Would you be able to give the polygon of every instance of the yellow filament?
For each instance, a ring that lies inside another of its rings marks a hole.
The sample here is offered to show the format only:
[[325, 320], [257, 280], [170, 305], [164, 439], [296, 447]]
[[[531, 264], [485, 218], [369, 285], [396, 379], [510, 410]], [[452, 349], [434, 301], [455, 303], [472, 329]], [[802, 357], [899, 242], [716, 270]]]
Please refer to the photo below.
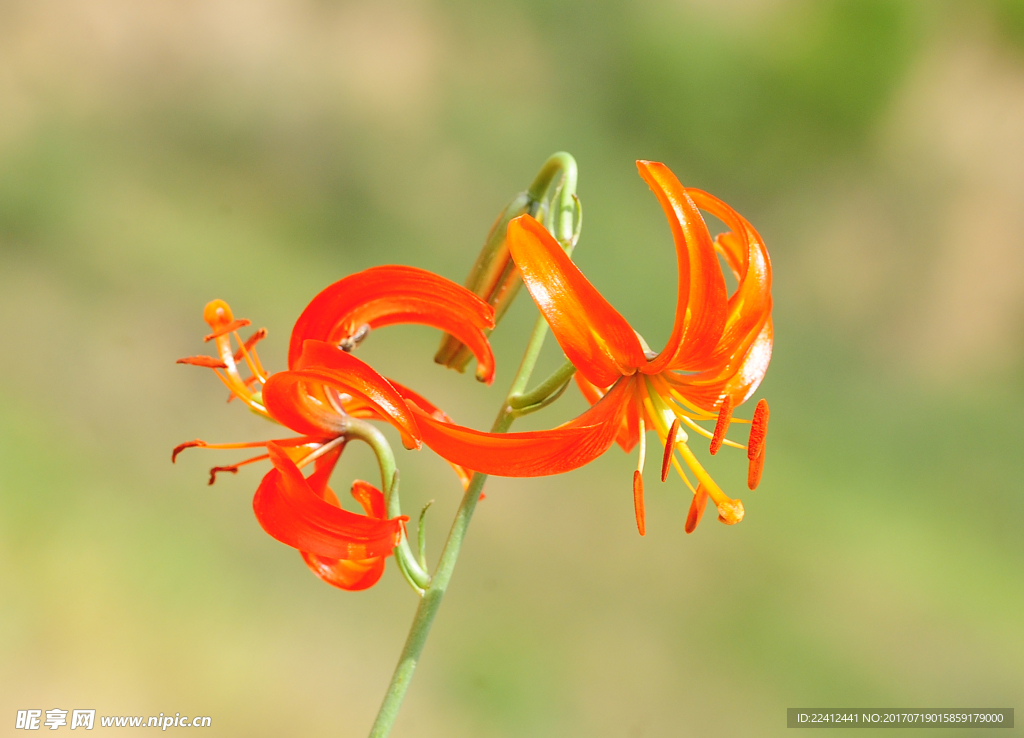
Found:
[[645, 424], [643, 418], [640, 417], [638, 426], [639, 434], [639, 457], [637, 469], [642, 473], [644, 465], [646, 451]]
[[218, 369], [214, 369], [215, 373], [233, 395], [245, 403], [253, 410], [266, 418], [270, 419], [270, 415], [264, 406], [253, 399], [253, 395], [241, 381], [236, 372], [232, 375], [227, 376]]
[[718, 507], [732, 509], [735, 505], [735, 501], [728, 497], [714, 481], [699, 462], [685, 443], [678, 443], [677, 448], [684, 461], [700, 482]]
[[243, 356], [249, 369], [252, 373], [261, 383], [265, 383], [265, 377], [261, 375], [258, 369], [252, 359], [249, 352], [236, 330], [233, 334], [235, 338], [238, 342]]
[[[701, 435], [710, 439], [713, 438], [713, 433], [696, 424], [693, 420], [686, 416], [677, 415], [682, 422], [686, 424]], [[721, 444], [741, 449], [746, 449], [748, 446], [727, 439], [723, 439]]]

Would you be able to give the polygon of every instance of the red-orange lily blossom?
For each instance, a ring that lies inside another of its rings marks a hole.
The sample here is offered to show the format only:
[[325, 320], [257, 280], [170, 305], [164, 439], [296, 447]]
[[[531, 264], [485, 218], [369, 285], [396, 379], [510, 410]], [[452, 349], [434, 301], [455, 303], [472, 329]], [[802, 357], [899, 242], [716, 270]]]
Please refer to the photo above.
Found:
[[[681, 424], [711, 439], [712, 455], [723, 444], [744, 447], [725, 438], [733, 410], [753, 394], [768, 368], [772, 348], [771, 271], [767, 250], [757, 231], [727, 204], [703, 191], [685, 188], [664, 164], [638, 160], [639, 173], [658, 197], [667, 217], [676, 246], [678, 265], [678, 296], [673, 328], [665, 348], [656, 354], [584, 276], [545, 229], [527, 214], [510, 222], [507, 242], [527, 287], [569, 360], [578, 368], [577, 381], [590, 403], [615, 401], [605, 415], [622, 414], [616, 441], [628, 452], [639, 443], [639, 464], [634, 474], [634, 501], [638, 530], [645, 533], [642, 472], [645, 453], [645, 430], [653, 427], [664, 445], [662, 480], [666, 478], [669, 465], [674, 465], [694, 494], [686, 525], [687, 532], [694, 530], [710, 495], [722, 521], [733, 525], [744, 517], [741, 501], [728, 498], [693, 455]], [[753, 490], [760, 480], [764, 459], [764, 441], [768, 410], [763, 398], [755, 409], [748, 446], [748, 486]], [[698, 207], [721, 219], [731, 230], [712, 240]], [[722, 255], [739, 284], [730, 297], [717, 256]], [[699, 481], [695, 489], [676, 459], [675, 450]], [[697, 423], [716, 419], [713, 433]]]
[[[383, 571], [383, 560], [401, 539], [404, 516], [386, 519], [382, 494], [363, 482], [356, 482], [352, 492], [367, 514], [362, 516], [342, 510], [326, 483], [344, 445], [347, 418], [382, 419], [397, 427], [406, 447], [417, 448], [424, 442], [469, 479], [461, 467], [506, 476], [532, 476], [558, 473], [579, 467], [604, 452], [613, 440], [620, 419], [614, 393], [573, 421], [555, 430], [526, 433], [492, 434], [457, 426], [439, 409], [408, 388], [386, 379], [349, 352], [373, 329], [400, 322], [430, 325], [451, 334], [470, 347], [478, 361], [477, 378], [490, 383], [494, 374], [493, 355], [483, 330], [493, 327], [493, 309], [467, 289], [422, 269], [385, 265], [348, 276], [319, 293], [299, 317], [290, 336], [288, 370], [268, 376], [254, 346], [266, 334], [262, 329], [244, 342], [236, 332], [250, 321], [236, 320], [227, 304], [217, 299], [206, 306], [204, 318], [214, 331], [205, 338], [217, 342], [218, 357], [194, 356], [178, 362], [212, 368], [232, 393], [253, 411], [302, 434], [298, 437], [251, 443], [213, 445], [198, 440], [178, 445], [171, 460], [185, 448], [266, 448], [267, 453], [230, 466], [211, 469], [211, 485], [218, 472], [237, 472], [239, 466], [268, 458], [275, 468], [263, 478], [253, 502], [260, 525], [273, 537], [302, 551], [306, 563], [324, 580], [343, 589], [362, 589], [375, 583]], [[315, 471], [306, 479], [300, 468], [315, 461]], [[250, 376], [242, 378], [239, 366], [248, 367]]]

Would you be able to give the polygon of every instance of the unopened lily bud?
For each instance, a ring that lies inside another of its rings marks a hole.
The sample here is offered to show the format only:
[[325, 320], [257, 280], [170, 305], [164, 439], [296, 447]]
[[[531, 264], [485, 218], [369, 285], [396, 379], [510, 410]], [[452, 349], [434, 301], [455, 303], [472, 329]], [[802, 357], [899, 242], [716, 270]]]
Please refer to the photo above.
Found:
[[[517, 269], [511, 257], [506, 239], [507, 224], [514, 218], [525, 213], [536, 214], [539, 203], [527, 191], [518, 195], [499, 215], [490, 230], [483, 247], [464, 285], [494, 308], [494, 321], [496, 325], [507, 310], [522, 285]], [[445, 334], [435, 358], [435, 362], [463, 372], [472, 357], [471, 351], [460, 341], [450, 334]]]

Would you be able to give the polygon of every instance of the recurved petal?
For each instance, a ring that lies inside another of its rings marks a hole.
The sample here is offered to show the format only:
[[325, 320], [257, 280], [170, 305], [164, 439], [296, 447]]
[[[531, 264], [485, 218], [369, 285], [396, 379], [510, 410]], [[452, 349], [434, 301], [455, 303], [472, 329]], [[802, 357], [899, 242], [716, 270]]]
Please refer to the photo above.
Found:
[[643, 368], [643, 373], [656, 374], [666, 369], [699, 369], [718, 343], [726, 321], [727, 292], [724, 279], [710, 235], [697, 206], [677, 178], [664, 164], [641, 160], [636, 163], [640, 174], [654, 192], [663, 208], [669, 223], [677, 251], [678, 279], [677, 303], [673, 328], [666, 346], [658, 356]]
[[358, 591], [367, 589], [377, 583], [383, 574], [385, 567], [385, 557], [375, 557], [367, 559], [357, 560], [334, 559], [320, 556], [303, 551], [301, 556], [309, 568], [323, 581], [336, 587], [348, 591]]
[[[624, 451], [629, 452], [635, 447], [639, 440], [638, 419], [638, 412], [636, 406], [629, 403], [617, 431], [615, 441]], [[590, 404], [593, 405], [600, 401], [611, 388], [603, 389], [594, 385], [578, 372], [573, 376], [581, 392]]]
[[[418, 393], [390, 379], [388, 381], [395, 387], [407, 402], [425, 412], [436, 420], [452, 424], [451, 418], [442, 410]], [[459, 479], [465, 491], [468, 487], [473, 472], [458, 464], [453, 462], [449, 462]]]
[[494, 358], [483, 330], [493, 328], [493, 308], [464, 287], [425, 270], [404, 266], [379, 266], [348, 276], [324, 289], [310, 302], [296, 322], [290, 339], [288, 361], [292, 369], [302, 354], [304, 341], [311, 339], [335, 343], [352, 336], [364, 325], [372, 329], [398, 323], [413, 323], [433, 326], [456, 337], [471, 349], [478, 361], [477, 376], [489, 383], [494, 376]]
[[358, 560], [388, 555], [401, 538], [403, 518], [384, 520], [356, 514], [337, 507], [315, 493], [299, 469], [282, 449], [272, 442], [266, 446], [274, 467], [263, 479], [254, 497], [253, 506], [258, 521], [267, 533], [281, 542], [305, 552], [334, 559]]
[[698, 206], [722, 220], [731, 230], [720, 235], [715, 242], [716, 247], [725, 258], [739, 282], [737, 288], [729, 298], [725, 326], [720, 340], [708, 361], [708, 365], [717, 363], [727, 357], [744, 352], [761, 330], [771, 310], [771, 267], [768, 253], [762, 238], [750, 223], [723, 201], [701, 190], [688, 189], [687, 192]]
[[[306, 551], [300, 551], [304, 562], [321, 580], [341, 589], [353, 591], [369, 588], [379, 580], [385, 568], [385, 556], [362, 559], [339, 559], [322, 556]], [[340, 504], [332, 490], [326, 486], [331, 472], [341, 452], [340, 448], [317, 459], [315, 472], [306, 480], [312, 491], [333, 506], [341, 508]], [[360, 503], [368, 517], [382, 519], [386, 517], [382, 492], [362, 480], [356, 480], [352, 487], [352, 496]]]
[[343, 431], [343, 419], [331, 406], [320, 399], [324, 394], [315, 390], [322, 387], [327, 387], [352, 396], [370, 407], [384, 419], [390, 422], [401, 432], [405, 445], [410, 448], [418, 447], [420, 435], [416, 420], [399, 391], [367, 364], [332, 344], [317, 340], [306, 340], [302, 354], [293, 363], [294, 369], [270, 375], [263, 389], [263, 402], [273, 417], [283, 424], [302, 433], [322, 434]]
[[603, 297], [583, 275], [547, 230], [528, 214], [512, 219], [508, 227], [507, 239], [512, 256], [532, 297], [545, 317], [568, 359], [595, 385], [608, 386], [624, 375], [630, 375], [647, 363], [642, 347], [630, 325]]
[[417, 414], [424, 442], [433, 450], [448, 460], [478, 472], [500, 476], [525, 477], [559, 474], [583, 466], [604, 453], [614, 440], [631, 396], [631, 383], [625, 379], [620, 381], [597, 404], [572, 421], [552, 430], [501, 434], [487, 433], [439, 421], [417, 409]]
[[668, 371], [662, 375], [672, 386], [694, 404], [710, 413], [717, 407], [721, 398], [726, 395], [732, 398], [733, 404], [736, 408], [752, 395], [764, 377], [771, 358], [773, 338], [772, 321], [769, 317], [757, 335], [742, 355], [711, 370], [692, 374], [676, 374]]

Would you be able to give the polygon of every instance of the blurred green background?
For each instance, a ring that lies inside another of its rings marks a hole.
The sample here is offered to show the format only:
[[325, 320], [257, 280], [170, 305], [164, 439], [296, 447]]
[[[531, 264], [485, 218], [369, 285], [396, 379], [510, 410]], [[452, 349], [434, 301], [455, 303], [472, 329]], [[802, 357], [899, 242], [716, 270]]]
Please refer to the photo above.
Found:
[[[635, 458], [614, 448], [590, 467], [557, 478], [490, 481], [394, 736], [783, 736], [787, 706], [1019, 707], [1024, 681], [1024, 453], [1024, 3], [836, 1], [444, 2], [4, 0], [0, 7], [0, 725], [13, 726], [16, 709], [93, 708], [101, 714], [212, 715], [214, 736], [365, 736], [411, 620], [416, 600], [391, 565], [381, 584], [363, 594], [335, 591], [309, 573], [296, 552], [264, 535], [250, 511], [262, 465], [206, 486], [206, 468], [241, 458], [229, 452], [188, 452], [172, 467], [170, 448], [196, 436], [213, 442], [265, 438], [270, 427], [235, 404], [208, 370], [174, 365], [175, 358], [204, 351], [202, 305], [218, 296], [271, 333], [261, 351], [270, 370], [283, 369], [288, 330], [305, 303], [328, 282], [377, 263], [410, 263], [462, 282], [494, 216], [556, 149], [578, 157], [585, 222], [576, 260], [591, 279], [656, 348], [669, 334], [675, 293], [673, 248], [660, 209], [632, 164], [637, 157], [666, 161], [685, 183], [717, 193], [758, 226], [774, 258], [775, 358], [760, 391], [773, 407], [765, 482], [747, 493], [743, 454], [726, 450], [709, 465], [717, 479], [745, 500], [747, 519], [733, 528], [708, 518], [691, 537], [682, 533], [689, 495], [678, 479], [659, 486], [649, 464], [647, 538], [636, 535], [629, 482]], [[491, 389], [431, 363], [438, 336], [431, 329], [391, 328], [372, 335], [360, 355], [477, 428], [490, 425], [536, 313], [523, 296], [494, 336], [499, 378]], [[448, 467], [428, 451], [399, 453], [407, 513], [436, 497], [428, 524], [430, 557], [437, 556], [460, 493]], [[375, 481], [369, 452], [354, 448], [334, 475], [337, 490], [357, 475]], [[552, 427], [584, 407], [577, 391], [521, 427]], [[561, 362], [552, 342], [544, 366]]]

